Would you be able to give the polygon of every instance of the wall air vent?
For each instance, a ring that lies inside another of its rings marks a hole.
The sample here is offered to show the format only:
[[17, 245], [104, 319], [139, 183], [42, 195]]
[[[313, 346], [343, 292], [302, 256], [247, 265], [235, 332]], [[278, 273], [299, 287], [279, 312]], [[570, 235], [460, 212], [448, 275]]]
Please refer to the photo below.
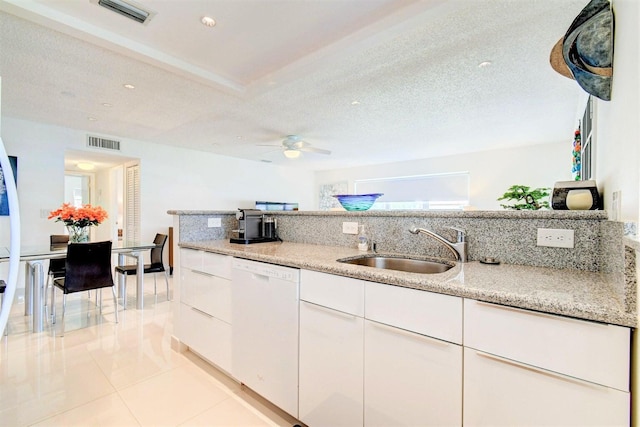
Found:
[[122, 0], [91, 0], [91, 2], [108, 9], [121, 15], [140, 23], [145, 24], [153, 17], [154, 13], [144, 9], [130, 2], [126, 2]]
[[120, 141], [107, 139], [95, 136], [87, 135], [87, 146], [93, 148], [97, 148], [111, 150], [120, 151]]

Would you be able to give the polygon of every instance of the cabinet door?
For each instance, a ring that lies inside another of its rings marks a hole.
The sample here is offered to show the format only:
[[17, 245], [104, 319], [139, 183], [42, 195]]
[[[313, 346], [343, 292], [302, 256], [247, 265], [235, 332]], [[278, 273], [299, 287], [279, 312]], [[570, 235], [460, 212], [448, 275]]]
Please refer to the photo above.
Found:
[[464, 426], [628, 426], [630, 422], [630, 394], [624, 392], [515, 362], [471, 349], [465, 348]]
[[629, 392], [630, 362], [630, 329], [623, 327], [580, 320], [465, 299], [464, 304], [464, 345], [478, 350], [589, 381]]
[[186, 304], [215, 317], [227, 323], [231, 323], [231, 280], [222, 278], [198, 271], [194, 271], [183, 268], [181, 273], [182, 277], [183, 289], [181, 296], [181, 301]]
[[181, 342], [189, 346], [191, 350], [219, 367], [225, 371], [231, 372], [231, 348], [232, 344], [231, 331], [231, 325], [221, 321], [210, 315], [185, 304], [180, 304], [179, 331]]
[[462, 420], [462, 347], [457, 345], [367, 320], [365, 320], [365, 426], [461, 426]]
[[332, 426], [363, 426], [363, 318], [302, 301], [300, 305], [300, 340], [299, 417], [305, 423], [313, 427]]

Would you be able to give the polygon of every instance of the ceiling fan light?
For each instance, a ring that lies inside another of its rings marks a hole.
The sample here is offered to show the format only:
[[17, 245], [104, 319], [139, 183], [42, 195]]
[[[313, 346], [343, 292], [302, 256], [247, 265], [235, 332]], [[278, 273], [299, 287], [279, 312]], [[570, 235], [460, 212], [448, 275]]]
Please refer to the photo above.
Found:
[[285, 149], [284, 152], [285, 157], [292, 159], [297, 158], [301, 155], [299, 154], [301, 154], [299, 150], [289, 149]]

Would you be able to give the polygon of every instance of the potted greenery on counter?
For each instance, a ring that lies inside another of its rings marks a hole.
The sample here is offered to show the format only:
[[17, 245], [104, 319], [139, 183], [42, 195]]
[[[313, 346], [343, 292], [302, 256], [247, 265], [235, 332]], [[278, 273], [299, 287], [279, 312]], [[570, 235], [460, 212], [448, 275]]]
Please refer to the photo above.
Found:
[[543, 200], [550, 195], [550, 188], [541, 188], [531, 189], [530, 187], [522, 185], [512, 185], [497, 201], [508, 200], [513, 200], [516, 202], [510, 205], [502, 204], [501, 205], [504, 209], [522, 210], [538, 210], [542, 208], [550, 208], [548, 200]]

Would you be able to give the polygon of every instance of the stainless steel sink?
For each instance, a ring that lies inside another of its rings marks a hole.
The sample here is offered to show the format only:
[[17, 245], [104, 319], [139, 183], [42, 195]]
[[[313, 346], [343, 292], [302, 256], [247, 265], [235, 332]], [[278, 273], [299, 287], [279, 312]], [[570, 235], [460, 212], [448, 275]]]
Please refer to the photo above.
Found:
[[409, 272], [427, 274], [443, 273], [450, 269], [455, 265], [442, 262], [428, 260], [391, 256], [360, 256], [362, 257], [338, 259], [338, 262], [384, 269], [388, 269]]

